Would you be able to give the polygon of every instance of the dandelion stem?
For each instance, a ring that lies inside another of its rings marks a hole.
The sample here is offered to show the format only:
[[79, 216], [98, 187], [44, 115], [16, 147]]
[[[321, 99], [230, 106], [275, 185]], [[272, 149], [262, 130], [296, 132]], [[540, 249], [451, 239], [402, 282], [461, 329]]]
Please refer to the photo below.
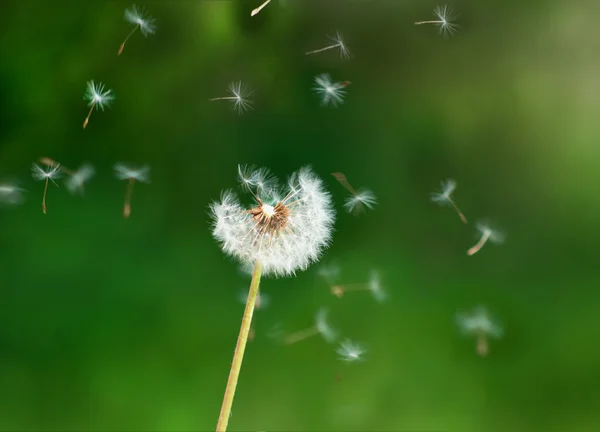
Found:
[[258, 295], [261, 276], [263, 267], [261, 262], [257, 261], [255, 266], [245, 309], [234, 355], [221, 410], [216, 430], [218, 432], [226, 431], [228, 422], [230, 415], [236, 388], [251, 325], [256, 299]]
[[333, 45], [332, 45], [319, 49], [311, 51], [305, 53], [305, 55], [308, 55], [317, 53], [321, 52], [338, 47], [341, 45], [338, 43]]
[[236, 100], [239, 98], [232, 96], [228, 97], [220, 97], [209, 99], [209, 101], [226, 100]]
[[46, 178], [44, 192], [43, 196], [42, 205], [42, 209], [44, 214], [46, 214], [46, 197], [49, 180], [47, 176]]
[[482, 357], [488, 356], [487, 355], [489, 351], [489, 345], [486, 337], [484, 333], [479, 333], [477, 337], [476, 350], [478, 354]]
[[470, 256], [476, 253], [484, 246], [487, 241], [491, 236], [491, 231], [485, 230], [482, 236], [475, 246], [474, 246], [467, 251], [467, 254]]
[[437, 20], [434, 20], [430, 21], [422, 21], [413, 23], [416, 25], [427, 24], [443, 24], [444, 22], [445, 21]]
[[118, 51], [118, 55], [119, 55], [123, 52], [125, 45], [128, 40], [140, 26], [138, 23], [133, 29], [127, 36], [121, 45]]
[[91, 108], [85, 120], [84, 119], [83, 128], [85, 129], [89, 121], [89, 119], [92, 113], [96, 103], [96, 101], [94, 101], [91, 106]]
[[295, 333], [289, 335], [285, 337], [284, 342], [287, 345], [295, 343], [313, 336], [318, 334], [319, 332], [318, 328], [315, 326]]
[[255, 16], [256, 15], [265, 7], [269, 4], [271, 0], [266, 0], [265, 2], [258, 7], [253, 10], [252, 9], [251, 16]]
[[462, 212], [460, 210], [452, 199], [449, 199], [449, 201], [452, 206], [455, 210], [461, 219], [464, 224], [466, 224], [468, 223], [466, 218]]
[[135, 179], [134, 178], [130, 178], [126, 189], [126, 193], [125, 196], [123, 214], [125, 219], [126, 219], [130, 216], [131, 210], [131, 202], [134, 184], [135, 183]]

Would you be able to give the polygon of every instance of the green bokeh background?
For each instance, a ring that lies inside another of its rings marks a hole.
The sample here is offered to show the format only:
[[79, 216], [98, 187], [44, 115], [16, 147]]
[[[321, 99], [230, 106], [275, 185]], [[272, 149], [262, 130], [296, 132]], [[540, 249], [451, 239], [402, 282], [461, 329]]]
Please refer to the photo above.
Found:
[[[146, 1], [145, 6], [157, 20], [158, 32], [146, 39], [135, 33], [119, 58], [115, 53], [130, 27], [122, 18], [125, 2], [46, 2], [6, 0], [0, 7], [0, 177], [21, 179], [28, 192], [25, 205], [0, 211], [0, 430], [214, 430], [243, 309], [238, 299], [250, 282], [211, 238], [208, 205], [225, 188], [234, 187], [237, 163], [264, 165], [282, 178], [308, 163], [324, 178], [338, 208], [335, 239], [320, 264], [338, 263], [342, 282], [361, 282], [372, 268], [379, 269], [391, 299], [382, 306], [359, 292], [337, 300], [317, 275], [317, 265], [293, 278], [263, 280], [262, 291], [272, 299], [269, 307], [256, 313], [256, 338], [248, 346], [230, 423], [231, 430], [591, 431], [600, 429], [599, 264], [600, 61], [597, 1], [451, 2], [460, 15], [461, 32], [450, 40], [438, 36], [435, 28], [411, 24], [431, 17], [435, 1], [274, 1], [254, 19], [248, 14], [260, 1]], [[368, 346], [367, 362], [342, 365], [332, 347], [317, 337], [285, 348], [267, 337], [274, 325], [292, 331], [308, 327], [318, 307], [329, 306], [334, 327]], [[69, 195], [63, 184], [49, 187], [47, 216], [39, 208], [44, 185], [30, 179], [30, 164], [41, 156], [49, 156], [72, 168], [87, 160], [99, 169], [82, 198]], [[434, 206], [427, 197], [447, 176], [458, 180], [456, 200], [471, 222], [488, 217], [508, 234], [505, 245], [488, 245], [472, 258], [464, 252], [477, 241], [474, 224], [462, 225], [451, 209]], [[492, 344], [489, 358], [477, 357], [473, 341], [460, 337], [454, 324], [455, 311], [482, 303], [505, 324], [505, 338]], [[152, 184], [135, 186], [131, 219], [121, 216], [125, 183], [114, 179], [111, 166], [118, 161], [151, 164]], [[375, 211], [357, 218], [343, 212], [344, 189], [328, 174], [342, 170], [353, 185], [370, 187], [380, 199]], [[322, 107], [311, 89], [314, 75], [325, 72], [351, 83], [345, 103], [337, 109]], [[93, 114], [86, 130], [81, 128], [87, 109], [82, 97], [87, 80], [102, 81], [117, 94], [113, 108]], [[254, 89], [254, 110], [241, 117], [232, 113], [226, 103], [206, 101], [225, 94], [228, 82], [241, 79]], [[337, 28], [343, 32], [355, 57], [344, 62], [333, 52], [307, 57], [304, 52], [322, 46]]]

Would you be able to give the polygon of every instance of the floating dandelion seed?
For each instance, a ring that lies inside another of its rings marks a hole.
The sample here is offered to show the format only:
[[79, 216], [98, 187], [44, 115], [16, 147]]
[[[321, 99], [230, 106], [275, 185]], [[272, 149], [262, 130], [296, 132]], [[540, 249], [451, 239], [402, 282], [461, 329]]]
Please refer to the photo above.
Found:
[[217, 432], [226, 430], [251, 325], [262, 274], [280, 276], [294, 275], [298, 270], [304, 270], [312, 263], [318, 260], [322, 252], [330, 243], [335, 216], [329, 193], [324, 190], [322, 182], [307, 166], [290, 176], [285, 189], [278, 188], [276, 179], [266, 169], [238, 166], [238, 178], [243, 188], [251, 193], [255, 201], [254, 207], [243, 208], [232, 191], [222, 191], [220, 202], [213, 202], [210, 207], [213, 224], [213, 234], [225, 253], [234, 257], [246, 266], [255, 265], [249, 292], [217, 427]]
[[366, 349], [360, 343], [354, 342], [350, 339], [346, 339], [340, 343], [336, 351], [339, 356], [339, 360], [347, 362], [364, 361], [363, 355], [366, 353]]
[[501, 339], [504, 333], [502, 324], [491, 316], [486, 308], [482, 306], [476, 306], [471, 312], [465, 313], [458, 313], [456, 316], [456, 321], [459, 328], [462, 333], [469, 336], [475, 336], [476, 340], [476, 351], [481, 357], [485, 357], [489, 352], [489, 347], [488, 338]]
[[87, 82], [87, 86], [84, 95], [84, 100], [87, 100], [90, 110], [83, 124], [83, 128], [85, 129], [88, 123], [94, 108], [104, 110], [105, 106], [109, 108], [114, 99], [114, 95], [111, 89], [104, 91], [104, 84], [101, 82], [96, 86], [93, 80]]
[[25, 189], [18, 186], [16, 182], [8, 181], [2, 181], [0, 184], [0, 203], [10, 205], [14, 205], [21, 204], [24, 200], [24, 195]]
[[460, 211], [452, 197], [452, 195], [457, 185], [456, 181], [452, 179], [448, 179], [441, 182], [441, 190], [430, 195], [432, 201], [440, 205], [451, 205], [454, 209], [464, 224], [467, 224], [467, 220], [463, 213]]
[[330, 263], [319, 266], [318, 271], [317, 269], [317, 274], [324, 279], [327, 284], [333, 284], [339, 278], [340, 272], [340, 268], [334, 264]]
[[320, 308], [315, 316], [315, 323], [312, 327], [287, 335], [284, 339], [284, 343], [288, 345], [298, 342], [319, 334], [329, 343], [335, 342], [338, 337], [338, 332], [329, 325], [328, 320], [328, 308]]
[[379, 272], [373, 269], [370, 273], [369, 279], [367, 283], [338, 284], [331, 287], [331, 293], [337, 297], [342, 298], [344, 294], [348, 292], [367, 291], [371, 293], [373, 297], [378, 303], [382, 303], [387, 300], [388, 296], [381, 283]]
[[256, 15], [265, 7], [269, 4], [271, 0], [265, 0], [260, 6], [256, 8], [251, 11], [251, 16], [255, 16]]
[[438, 6], [434, 9], [434, 14], [437, 19], [435, 20], [423, 21], [415, 22], [414, 25], [431, 24], [437, 25], [439, 29], [438, 32], [446, 37], [451, 35], [457, 32], [459, 27], [458, 25], [454, 23], [458, 16], [452, 12], [448, 5]]
[[34, 162], [32, 165], [32, 176], [34, 180], [45, 181], [45, 185], [42, 202], [42, 209], [44, 214], [46, 214], [46, 198], [48, 186], [49, 181], [51, 181], [58, 187], [55, 180], [62, 177], [62, 173], [60, 169], [60, 165], [54, 165], [44, 168]]
[[233, 103], [232, 109], [238, 112], [238, 114], [242, 114], [252, 108], [252, 102], [249, 98], [253, 92], [253, 91], [243, 85], [242, 81], [239, 81], [230, 83], [228, 90], [232, 96], [218, 97], [209, 99], [209, 101], [225, 100], [229, 101]]
[[372, 209], [375, 204], [377, 204], [377, 199], [375, 195], [370, 189], [362, 188], [357, 191], [352, 187], [343, 173], [337, 172], [332, 174], [340, 184], [350, 192], [352, 195], [345, 200], [344, 207], [347, 212], [357, 215], [363, 212], [367, 209]]
[[342, 34], [337, 30], [335, 37], [326, 36], [335, 43], [316, 50], [310, 51], [305, 53], [306, 55], [310, 55], [337, 48], [339, 49], [341, 58], [344, 59], [349, 59], [352, 55], [348, 47], [344, 42]]
[[131, 9], [125, 9], [124, 15], [124, 19], [135, 26], [122, 43], [118, 51], [119, 56], [123, 51], [126, 43], [133, 34], [139, 28], [145, 38], [150, 34], [154, 34], [156, 30], [155, 19], [150, 16], [144, 9], [139, 9], [134, 5], [132, 5]]
[[85, 183], [95, 175], [95, 169], [91, 164], [87, 163], [82, 164], [77, 170], [70, 169], [48, 157], [43, 157], [39, 159], [40, 163], [50, 167], [54, 166], [58, 166], [61, 171], [69, 176], [65, 182], [65, 183], [69, 192], [73, 194], [78, 192], [83, 196]]
[[137, 181], [145, 183], [150, 183], [150, 167], [146, 165], [139, 167], [134, 167], [119, 163], [114, 165], [115, 175], [119, 180], [128, 180], [128, 183], [124, 200], [123, 215], [125, 219], [129, 218], [131, 211], [131, 202], [134, 184]]
[[349, 81], [339, 82], [333, 83], [329, 74], [324, 73], [319, 75], [314, 78], [316, 85], [313, 89], [321, 98], [321, 103], [326, 106], [331, 103], [334, 107], [342, 103], [346, 93], [345, 88], [352, 83]]
[[504, 242], [505, 238], [505, 234], [497, 230], [492, 229], [487, 223], [483, 222], [478, 222], [476, 225], [477, 230], [481, 233], [481, 237], [477, 243], [467, 251], [467, 255], [471, 256], [476, 253], [486, 244], [488, 240], [493, 243], [500, 244]]

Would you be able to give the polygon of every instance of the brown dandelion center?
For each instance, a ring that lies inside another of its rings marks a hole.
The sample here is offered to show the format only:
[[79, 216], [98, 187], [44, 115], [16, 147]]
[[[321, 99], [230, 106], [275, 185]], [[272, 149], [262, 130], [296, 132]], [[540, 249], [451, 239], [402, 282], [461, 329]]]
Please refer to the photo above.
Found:
[[277, 233], [287, 225], [288, 220], [290, 213], [289, 209], [284, 204], [280, 202], [274, 206], [259, 202], [260, 205], [249, 210], [249, 211], [257, 225], [257, 229], [261, 232]]

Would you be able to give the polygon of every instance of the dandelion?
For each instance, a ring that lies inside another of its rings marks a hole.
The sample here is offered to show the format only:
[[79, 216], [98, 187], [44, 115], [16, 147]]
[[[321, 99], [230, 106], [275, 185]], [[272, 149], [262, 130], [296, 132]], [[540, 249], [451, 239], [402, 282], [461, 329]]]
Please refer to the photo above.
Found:
[[271, 0], [265, 0], [260, 6], [256, 8], [251, 11], [251, 16], [255, 16], [256, 15], [265, 7], [269, 4]]
[[119, 163], [116, 163], [114, 167], [116, 177], [120, 180], [128, 180], [128, 183], [124, 200], [123, 215], [125, 219], [129, 218], [131, 211], [131, 202], [133, 191], [135, 181], [150, 183], [150, 167], [146, 165], [139, 167], [134, 167]]
[[346, 339], [340, 343], [335, 352], [339, 355], [339, 359], [343, 361], [347, 362], [364, 361], [363, 355], [366, 353], [366, 349], [360, 344], [356, 342], [351, 341], [350, 339]]
[[329, 74], [324, 73], [319, 75], [314, 78], [316, 85], [313, 89], [321, 98], [322, 105], [327, 105], [330, 103], [335, 107], [343, 102], [346, 92], [344, 89], [351, 84], [350, 81], [339, 82], [333, 83]]
[[33, 163], [32, 166], [32, 177], [36, 180], [41, 181], [45, 181], [45, 185], [42, 202], [42, 209], [44, 214], [46, 214], [46, 198], [48, 186], [49, 181], [51, 181], [58, 187], [55, 180], [63, 176], [59, 164], [54, 165], [43, 168], [39, 164]]
[[455, 180], [451, 179], [446, 180], [441, 182], [441, 191], [430, 194], [431, 200], [432, 201], [440, 205], [451, 205], [454, 209], [464, 224], [467, 224], [467, 220], [463, 213], [460, 211], [452, 197], [452, 195], [456, 188], [457, 184]]
[[451, 35], [457, 32], [459, 26], [453, 22], [457, 19], [457, 15], [452, 12], [452, 11], [447, 5], [442, 6], [444, 7], [438, 6], [434, 9], [434, 14], [437, 19], [435, 20], [424, 21], [414, 22], [415, 25], [429, 24], [433, 24], [438, 26], [439, 28], [438, 32], [446, 37]]
[[476, 351], [481, 357], [485, 357], [489, 352], [489, 347], [488, 338], [501, 339], [504, 333], [502, 324], [491, 316], [487, 309], [483, 306], [476, 306], [471, 312], [465, 313], [458, 313], [456, 316], [456, 321], [459, 328], [462, 333], [468, 336], [475, 336], [476, 340]]
[[209, 101], [225, 100], [229, 101], [233, 103], [232, 109], [238, 112], [238, 114], [242, 114], [252, 108], [252, 102], [249, 98], [253, 92], [253, 91], [243, 85], [242, 81], [240, 81], [230, 83], [228, 90], [231, 96], [218, 97], [209, 99]]
[[139, 9], [134, 5], [132, 5], [131, 9], [125, 9], [124, 18], [126, 21], [134, 25], [134, 27], [120, 46], [118, 53], [119, 56], [123, 51], [126, 43], [133, 34], [139, 28], [145, 38], [150, 34], [154, 34], [156, 30], [155, 19], [150, 16], [144, 9]]
[[471, 256], [478, 252], [487, 242], [488, 240], [494, 243], [499, 244], [503, 243], [505, 238], [505, 234], [497, 230], [492, 229], [487, 223], [483, 222], [478, 222], [476, 225], [477, 230], [481, 233], [481, 237], [477, 243], [467, 251], [467, 255]]
[[284, 339], [284, 344], [289, 345], [319, 334], [329, 343], [334, 342], [338, 337], [338, 332], [329, 325], [328, 320], [328, 308], [320, 308], [315, 316], [315, 324], [309, 328], [287, 335]]
[[338, 285], [332, 285], [331, 290], [332, 294], [341, 299], [345, 293], [350, 292], [365, 291], [370, 292], [373, 297], [378, 303], [382, 303], [386, 301], [388, 297], [387, 293], [381, 283], [379, 272], [375, 270], [372, 270], [367, 283], [357, 283]]
[[291, 175], [284, 189], [278, 187], [276, 179], [266, 170], [238, 166], [238, 178], [242, 187], [252, 194], [255, 204], [249, 209], [242, 207], [234, 193], [230, 191], [223, 191], [220, 202], [213, 202], [210, 207], [213, 221], [213, 234], [225, 253], [234, 257], [246, 266], [255, 265], [241, 327], [216, 431], [226, 430], [258, 294], [261, 275], [287, 276], [304, 269], [320, 258], [322, 251], [329, 245], [335, 216], [329, 193], [324, 190], [322, 182], [308, 166]]
[[95, 174], [95, 169], [91, 164], [87, 163], [82, 164], [77, 170], [70, 169], [48, 157], [43, 157], [38, 160], [43, 164], [49, 167], [57, 165], [62, 172], [68, 175], [68, 177], [65, 183], [70, 193], [78, 192], [83, 195], [85, 183]]
[[337, 172], [332, 174], [340, 184], [350, 192], [351, 196], [345, 199], [344, 207], [347, 212], [357, 215], [363, 212], [367, 209], [372, 209], [375, 204], [377, 204], [377, 199], [374, 193], [370, 190], [365, 188], [361, 188], [357, 191], [352, 187], [343, 173]]
[[317, 269], [317, 274], [324, 279], [327, 284], [333, 284], [338, 278], [340, 273], [340, 269], [337, 265], [329, 263], [331, 264], [323, 265], [319, 266], [318, 271]]
[[87, 82], [87, 86], [84, 95], [84, 100], [87, 100], [90, 110], [82, 125], [85, 130], [95, 106], [96, 110], [101, 109], [103, 112], [105, 107], [109, 107], [114, 99], [114, 95], [111, 89], [104, 91], [105, 86], [100, 82], [97, 86], [93, 80]]
[[349, 59], [352, 55], [348, 47], [344, 42], [342, 34], [337, 30], [335, 37], [327, 36], [330, 40], [334, 42], [334, 43], [319, 49], [311, 51], [305, 53], [306, 55], [310, 55], [337, 48], [339, 49], [341, 58], [344, 59]]
[[21, 204], [24, 200], [24, 196], [25, 189], [19, 187], [16, 182], [4, 181], [0, 183], [0, 203], [10, 205], [14, 205]]

